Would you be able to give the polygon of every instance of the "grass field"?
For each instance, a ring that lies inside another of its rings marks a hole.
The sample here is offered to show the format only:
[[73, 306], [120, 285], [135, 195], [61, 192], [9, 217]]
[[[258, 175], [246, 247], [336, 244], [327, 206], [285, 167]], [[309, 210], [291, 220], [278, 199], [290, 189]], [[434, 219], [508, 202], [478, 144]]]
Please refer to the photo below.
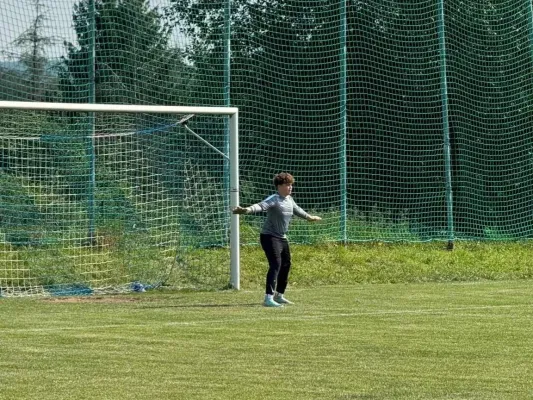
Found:
[[179, 292], [162, 290], [121, 296], [35, 299], [0, 299], [0, 398], [7, 399], [285, 399], [533, 399], [533, 329], [531, 280], [510, 280], [449, 283], [369, 284], [291, 288], [287, 296], [298, 304], [280, 309], [269, 309], [260, 306], [262, 290], [211, 292]]

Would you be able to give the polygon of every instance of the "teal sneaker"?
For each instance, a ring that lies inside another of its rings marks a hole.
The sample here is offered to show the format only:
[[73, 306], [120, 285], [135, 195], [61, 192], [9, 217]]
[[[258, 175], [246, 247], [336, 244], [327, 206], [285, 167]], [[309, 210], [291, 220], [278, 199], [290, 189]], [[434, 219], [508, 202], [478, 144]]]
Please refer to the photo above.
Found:
[[283, 307], [283, 305], [275, 301], [271, 298], [265, 298], [263, 305], [266, 307]]
[[283, 304], [291, 305], [295, 304], [291, 301], [285, 298], [284, 295], [280, 294], [278, 294], [274, 296], [274, 301], [278, 303], [279, 304]]

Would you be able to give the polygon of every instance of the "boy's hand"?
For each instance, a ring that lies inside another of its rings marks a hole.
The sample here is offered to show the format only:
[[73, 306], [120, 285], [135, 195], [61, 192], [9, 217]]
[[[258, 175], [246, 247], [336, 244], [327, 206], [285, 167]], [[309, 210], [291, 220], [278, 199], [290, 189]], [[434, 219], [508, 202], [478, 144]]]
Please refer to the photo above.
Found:
[[238, 206], [232, 210], [233, 215], [234, 214], [247, 214], [248, 212], [249, 211], [245, 208]]
[[315, 222], [313, 221], [318, 221], [322, 220], [322, 218], [318, 216], [309, 216], [308, 221]]

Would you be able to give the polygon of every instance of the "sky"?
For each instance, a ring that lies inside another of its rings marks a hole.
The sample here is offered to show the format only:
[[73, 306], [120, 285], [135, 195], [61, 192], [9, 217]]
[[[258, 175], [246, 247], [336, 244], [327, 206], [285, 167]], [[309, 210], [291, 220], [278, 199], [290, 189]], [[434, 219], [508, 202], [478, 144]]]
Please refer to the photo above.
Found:
[[[0, 0], [0, 60], [8, 60], [14, 57], [16, 58], [21, 49], [13, 45], [13, 41], [17, 39], [22, 33], [29, 29], [37, 14], [36, 8], [33, 0]], [[44, 24], [43, 35], [54, 38], [56, 43], [46, 49], [46, 56], [49, 58], [58, 58], [65, 54], [63, 43], [65, 40], [76, 44], [76, 36], [72, 24], [73, 7], [80, 0], [38, 0], [43, 7], [42, 14], [46, 15], [47, 19]], [[149, 0], [152, 6], [158, 6], [168, 5], [169, 0]]]
[[[9, 54], [20, 51], [17, 47], [13, 46], [13, 41], [24, 32], [29, 29], [37, 13], [36, 9], [30, 0], [0, 0], [0, 50], [3, 54], [0, 55], [2, 59], [9, 58]], [[66, 40], [75, 42], [76, 36], [72, 27], [72, 14], [74, 5], [79, 0], [41, 0], [43, 14], [45, 14], [47, 19], [44, 23], [43, 35], [48, 35], [56, 40], [56, 44], [46, 49], [47, 56], [52, 57], [58, 57], [64, 54], [62, 42]]]

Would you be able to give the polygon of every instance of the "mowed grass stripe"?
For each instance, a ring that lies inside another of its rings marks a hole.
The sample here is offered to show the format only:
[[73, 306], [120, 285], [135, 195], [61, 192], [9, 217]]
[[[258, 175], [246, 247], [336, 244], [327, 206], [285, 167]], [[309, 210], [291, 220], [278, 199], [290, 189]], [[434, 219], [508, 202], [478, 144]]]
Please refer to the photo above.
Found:
[[[160, 324], [166, 326], [203, 326], [207, 325], [212, 329], [220, 329], [218, 325], [222, 325], [248, 323], [253, 323], [263, 321], [288, 321], [293, 322], [297, 321], [341, 319], [370, 316], [390, 316], [407, 314], [416, 315], [428, 314], [429, 315], [441, 315], [452, 314], [456, 317], [462, 317], [482, 316], [486, 318], [491, 318], [491, 315], [484, 313], [473, 313], [477, 310], [504, 309], [530, 308], [531, 304], [515, 305], [498, 305], [482, 306], [462, 307], [439, 309], [434, 308], [430, 309], [400, 310], [380, 310], [369, 312], [335, 313], [320, 313], [313, 315], [281, 315], [277, 314], [265, 316], [257, 316], [250, 318], [237, 318], [216, 320], [180, 321], [167, 322]], [[78, 330], [86, 330], [88, 327], [92, 329], [117, 329], [141, 327], [145, 327], [146, 323], [136, 323], [134, 324], [116, 324], [79, 326], [67, 326], [43, 328], [3, 328], [3, 332], [8, 333], [49, 332], [67, 330], [75, 331]], [[272, 312], [282, 313], [286, 310], [273, 310]], [[503, 316], [493, 314], [492, 318], [500, 318]], [[507, 317], [512, 318], [514, 314], [508, 314], [503, 318]]]

